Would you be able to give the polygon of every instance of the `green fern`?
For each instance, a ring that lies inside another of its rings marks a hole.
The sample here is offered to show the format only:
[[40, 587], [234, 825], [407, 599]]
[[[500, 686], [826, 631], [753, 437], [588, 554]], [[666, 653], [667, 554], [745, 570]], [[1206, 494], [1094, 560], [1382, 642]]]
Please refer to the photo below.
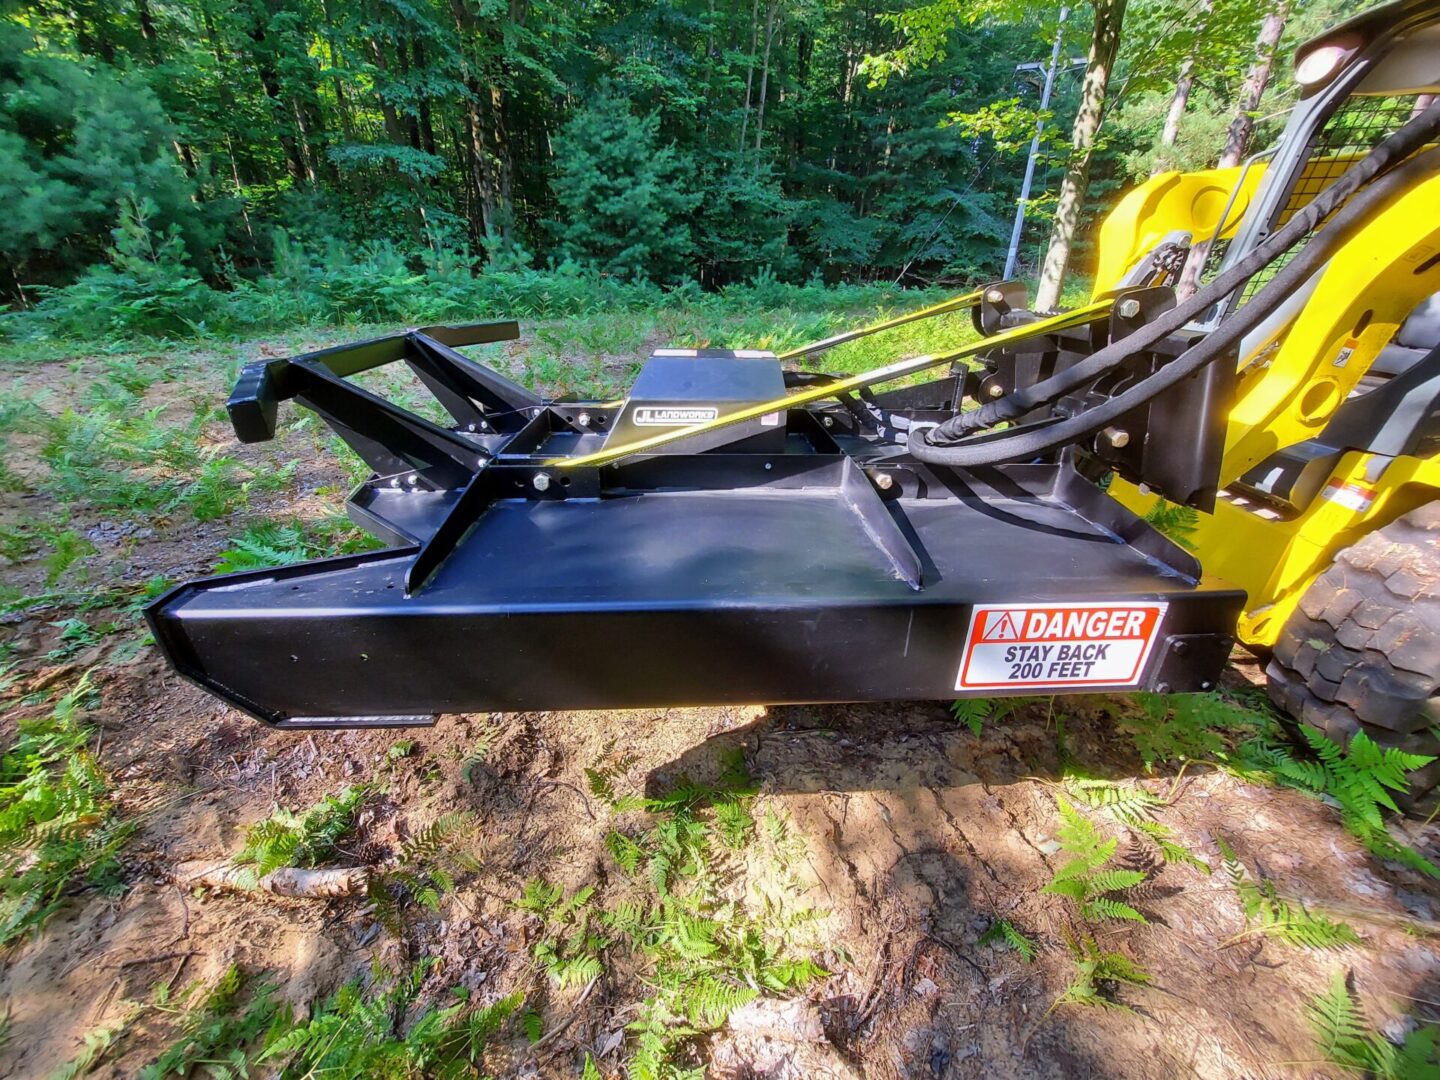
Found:
[[283, 809], [247, 829], [245, 845], [233, 861], [248, 868], [256, 881], [277, 869], [291, 866], [312, 867], [324, 862], [336, 853], [336, 846], [352, 829], [355, 816], [370, 792], [366, 784], [348, 787], [333, 795], [327, 796], [300, 815]]
[[139, 1073], [141, 1080], [159, 1080], [172, 1076], [186, 1077], [197, 1065], [215, 1062], [238, 1052], [242, 1052], [268, 1031], [289, 1021], [289, 1008], [275, 999], [279, 984], [264, 978], [251, 988], [250, 981], [240, 967], [232, 964], [195, 1006], [184, 1013], [178, 1036], [160, 1055]]
[[1334, 799], [1339, 805], [1343, 824], [1376, 855], [1405, 865], [1428, 876], [1440, 878], [1440, 869], [1415, 849], [1396, 840], [1386, 828], [1383, 814], [1399, 810], [1391, 792], [1402, 793], [1408, 789], [1407, 773], [1429, 764], [1434, 758], [1379, 746], [1362, 731], [1356, 733], [1344, 749], [1315, 728], [1301, 727], [1302, 735], [1318, 760], [1298, 760], [1281, 748], [1263, 744], [1250, 753], [1271, 764], [1274, 776], [1282, 783]]
[[1064, 786], [1068, 795], [1094, 809], [1101, 810], [1119, 822], [1132, 826], [1149, 819], [1156, 809], [1164, 804], [1161, 799], [1135, 784], [1124, 784], [1072, 775], [1065, 777]]
[[1301, 905], [1284, 900], [1278, 894], [1272, 882], [1252, 880], [1233, 850], [1222, 838], [1216, 838], [1223, 860], [1224, 870], [1242, 904], [1248, 925], [1253, 924], [1247, 932], [1274, 938], [1290, 945], [1313, 949], [1334, 949], [1359, 944], [1361, 939], [1350, 926], [1310, 912]]
[[400, 914], [406, 903], [415, 903], [430, 910], [437, 910], [442, 897], [453, 890], [459, 875], [478, 871], [480, 863], [469, 851], [466, 841], [475, 831], [475, 816], [467, 812], [450, 812], [418, 830], [402, 844], [392, 865], [371, 876], [368, 895], [375, 908], [377, 918], [394, 933], [401, 928]]
[[89, 887], [113, 895], [124, 889], [118, 854], [134, 831], [133, 824], [119, 820], [109, 794], [108, 780], [89, 747], [91, 730], [80, 722], [81, 713], [96, 703], [88, 674], [56, 702], [49, 715], [17, 720], [15, 738], [0, 758], [0, 948], [41, 927], [69, 894]]
[[1032, 699], [1020, 697], [1000, 699], [979, 698], [961, 699], [953, 702], [950, 709], [956, 720], [966, 725], [973, 735], [980, 736], [987, 721], [999, 723], [1016, 712]]
[[1132, 826], [1154, 843], [1167, 863], [1185, 863], [1195, 867], [1208, 875], [1212, 872], [1210, 865], [1188, 848], [1174, 840], [1172, 831], [1160, 822], [1152, 821], [1138, 821]]
[[1096, 1006], [1133, 1012], [1131, 1007], [1117, 998], [1118, 990], [1124, 986], [1148, 986], [1152, 977], [1122, 953], [1103, 950], [1093, 938], [1087, 937], [1070, 943], [1076, 970], [1076, 975], [1051, 1007], [1070, 1004]]
[[1117, 848], [1117, 839], [1106, 837], [1061, 796], [1057, 802], [1063, 824], [1057, 831], [1057, 839], [1070, 858], [1055, 871], [1052, 880], [1041, 891], [1067, 897], [1074, 901], [1082, 919], [1122, 919], [1146, 923], [1145, 916], [1128, 904], [1109, 895], [1132, 888], [1145, 880], [1145, 872], [1107, 867]]
[[1156, 763], [1206, 759], [1224, 755], [1232, 742], [1251, 737], [1258, 732], [1274, 730], [1274, 721], [1266, 714], [1247, 707], [1217, 693], [1164, 695], [1141, 693], [1133, 696], [1141, 714], [1122, 713], [1117, 716], [1118, 726], [1130, 736], [1147, 770], [1152, 769]]
[[1034, 943], [1014, 926], [1008, 919], [992, 919], [990, 925], [978, 940], [977, 944], [983, 946], [999, 943], [1004, 943], [1017, 952], [1025, 963], [1032, 963], [1038, 952]]
[[1437, 1080], [1440, 1076], [1440, 1026], [1424, 1024], [1409, 1033], [1399, 1047], [1369, 1028], [1343, 973], [1336, 971], [1327, 990], [1313, 998], [1306, 1006], [1306, 1018], [1315, 1034], [1321, 1052], [1326, 1059], [1347, 1069], [1383, 1080]]
[[[255, 1061], [280, 1065], [282, 1077], [348, 1076], [402, 1079], [417, 1076], [469, 1076], [481, 1073], [486, 1046], [523, 1005], [523, 994], [513, 993], [482, 1007], [472, 1004], [466, 991], [456, 991], [459, 1003], [442, 1008], [413, 1009], [422, 985], [434, 963], [427, 959], [406, 972], [390, 975], [377, 967], [367, 985], [358, 980], [346, 984], [315, 1008], [306, 1020], [272, 1026]], [[414, 1014], [407, 1031], [399, 1031], [401, 1018]]]
[[586, 984], [603, 973], [604, 968], [601, 956], [611, 941], [591, 928], [593, 913], [589, 904], [595, 893], [594, 887], [587, 886], [567, 896], [561, 886], [536, 878], [527, 882], [516, 906], [539, 918], [543, 933], [532, 947], [532, 956], [556, 985], [563, 988]]
[[1198, 528], [1199, 522], [1198, 512], [1190, 507], [1170, 503], [1160, 498], [1145, 516], [1145, 520], [1155, 529], [1179, 546], [1191, 551], [1195, 550], [1195, 546], [1191, 538]]

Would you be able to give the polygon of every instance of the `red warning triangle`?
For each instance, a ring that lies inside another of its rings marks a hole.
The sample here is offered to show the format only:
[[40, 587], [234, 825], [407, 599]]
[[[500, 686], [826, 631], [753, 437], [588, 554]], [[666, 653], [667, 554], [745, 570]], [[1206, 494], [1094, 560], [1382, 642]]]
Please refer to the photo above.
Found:
[[1018, 640], [1020, 636], [1019, 629], [1012, 613], [1008, 611], [990, 613], [987, 622], [984, 639], [997, 641]]

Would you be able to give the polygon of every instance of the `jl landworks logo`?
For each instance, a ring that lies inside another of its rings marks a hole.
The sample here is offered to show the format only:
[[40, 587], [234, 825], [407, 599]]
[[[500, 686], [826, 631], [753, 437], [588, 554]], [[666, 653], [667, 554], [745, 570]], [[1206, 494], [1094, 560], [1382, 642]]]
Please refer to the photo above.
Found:
[[707, 407], [657, 406], [640, 406], [635, 409], [631, 419], [633, 424], [640, 426], [685, 426], [715, 420], [718, 415], [718, 408], [711, 406]]

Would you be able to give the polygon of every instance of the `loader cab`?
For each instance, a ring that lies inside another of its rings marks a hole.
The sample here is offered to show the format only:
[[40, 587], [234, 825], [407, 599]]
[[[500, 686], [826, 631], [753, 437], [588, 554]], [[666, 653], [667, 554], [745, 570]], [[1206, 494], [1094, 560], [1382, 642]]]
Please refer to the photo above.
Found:
[[[1364, 13], [1300, 47], [1295, 56], [1295, 75], [1302, 92], [1277, 143], [1257, 155], [1241, 170], [1214, 241], [1210, 245], [1199, 281], [1205, 282], [1242, 259], [1387, 135], [1391, 134], [1429, 104], [1440, 89], [1440, 2], [1428, 1], [1389, 5]], [[1248, 300], [1285, 265], [1281, 259], [1250, 279], [1246, 286], [1195, 323], [1197, 329], [1209, 329]], [[1232, 237], [1223, 236], [1226, 220], [1237, 204], [1244, 210]], [[1292, 315], [1309, 296], [1308, 290], [1285, 307]]]

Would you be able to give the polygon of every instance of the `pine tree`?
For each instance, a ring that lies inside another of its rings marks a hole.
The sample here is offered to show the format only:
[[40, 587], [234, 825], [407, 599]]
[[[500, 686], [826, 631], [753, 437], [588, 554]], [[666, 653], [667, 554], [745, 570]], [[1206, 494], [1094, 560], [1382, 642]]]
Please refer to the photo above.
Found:
[[564, 213], [564, 222], [554, 227], [564, 252], [605, 272], [629, 279], [672, 280], [691, 270], [694, 248], [687, 216], [700, 202], [700, 195], [687, 189], [686, 172], [674, 147], [659, 145], [659, 117], [654, 113], [637, 118], [627, 101], [607, 89], [568, 122], [555, 140], [556, 172], [550, 183], [553, 193]]

